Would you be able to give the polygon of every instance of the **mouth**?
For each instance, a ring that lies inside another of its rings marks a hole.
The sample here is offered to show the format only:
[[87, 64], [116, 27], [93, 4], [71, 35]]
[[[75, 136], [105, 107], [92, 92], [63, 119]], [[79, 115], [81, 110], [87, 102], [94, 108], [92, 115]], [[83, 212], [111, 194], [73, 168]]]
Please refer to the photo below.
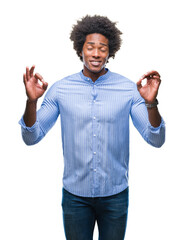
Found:
[[101, 65], [101, 61], [97, 61], [94, 60], [90, 61], [91, 65], [95, 67], [99, 67]]

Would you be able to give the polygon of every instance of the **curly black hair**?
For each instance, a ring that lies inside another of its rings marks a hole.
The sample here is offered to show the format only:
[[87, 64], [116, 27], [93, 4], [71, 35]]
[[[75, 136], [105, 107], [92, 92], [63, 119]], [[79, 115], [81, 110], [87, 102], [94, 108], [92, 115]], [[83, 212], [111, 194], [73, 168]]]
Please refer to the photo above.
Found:
[[71, 41], [73, 41], [73, 46], [76, 51], [76, 52], [82, 62], [82, 56], [80, 55], [82, 51], [86, 38], [87, 35], [94, 33], [99, 33], [106, 37], [108, 39], [109, 43], [109, 59], [110, 57], [114, 58], [115, 57], [115, 53], [120, 49], [122, 41], [120, 36], [122, 33], [116, 26], [116, 22], [114, 22], [110, 21], [107, 17], [103, 16], [96, 15], [92, 16], [86, 15], [86, 16], [82, 18], [83, 19], [77, 21], [77, 24], [73, 26], [70, 37]]

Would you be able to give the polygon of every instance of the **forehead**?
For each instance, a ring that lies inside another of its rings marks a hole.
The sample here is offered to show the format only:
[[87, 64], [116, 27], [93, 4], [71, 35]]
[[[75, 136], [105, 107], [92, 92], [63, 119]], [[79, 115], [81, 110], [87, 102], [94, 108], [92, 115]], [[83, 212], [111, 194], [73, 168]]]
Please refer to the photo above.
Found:
[[86, 36], [86, 40], [85, 42], [86, 44], [91, 43], [98, 43], [96, 44], [101, 43], [107, 45], [108, 45], [108, 40], [104, 35], [97, 33], [92, 33], [94, 34], [90, 34]]

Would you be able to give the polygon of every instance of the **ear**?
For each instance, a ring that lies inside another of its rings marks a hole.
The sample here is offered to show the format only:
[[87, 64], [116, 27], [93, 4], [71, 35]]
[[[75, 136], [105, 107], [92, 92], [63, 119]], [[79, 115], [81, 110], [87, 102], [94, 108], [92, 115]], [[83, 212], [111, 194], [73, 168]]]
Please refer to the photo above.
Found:
[[80, 59], [83, 63], [83, 52], [82, 52], [78, 55], [80, 56]]

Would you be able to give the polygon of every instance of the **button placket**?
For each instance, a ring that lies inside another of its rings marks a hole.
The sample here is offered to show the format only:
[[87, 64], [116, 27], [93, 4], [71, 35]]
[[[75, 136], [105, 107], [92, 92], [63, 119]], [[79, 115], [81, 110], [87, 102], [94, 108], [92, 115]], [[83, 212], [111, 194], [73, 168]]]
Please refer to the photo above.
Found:
[[94, 192], [96, 192], [98, 188], [98, 184], [97, 173], [97, 141], [97, 125], [98, 121], [97, 116], [97, 99], [96, 101], [97, 95], [97, 90], [95, 84], [93, 85], [92, 94], [92, 115], [93, 120], [92, 129], [93, 145], [93, 150], [92, 148], [93, 154], [93, 180]]

